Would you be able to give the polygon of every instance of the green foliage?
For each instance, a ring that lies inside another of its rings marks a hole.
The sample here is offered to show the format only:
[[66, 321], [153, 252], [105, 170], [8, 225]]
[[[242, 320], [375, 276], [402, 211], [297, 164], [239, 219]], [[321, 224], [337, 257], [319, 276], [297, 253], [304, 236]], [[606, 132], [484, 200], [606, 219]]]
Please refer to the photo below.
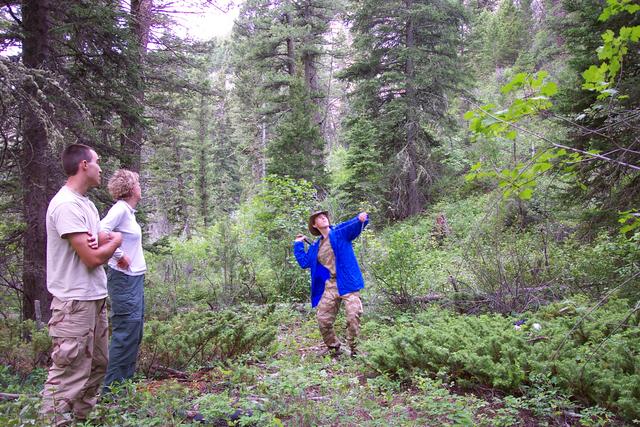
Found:
[[369, 211], [373, 216], [377, 216], [375, 212], [381, 212], [380, 206], [386, 205], [383, 198], [385, 187], [385, 181], [384, 160], [380, 157], [379, 134], [375, 124], [365, 117], [359, 117], [349, 122], [346, 138], [348, 148], [345, 161], [345, 176], [340, 183], [338, 191], [344, 192], [344, 200], [347, 210], [355, 211], [360, 209], [363, 204], [374, 207], [374, 212]]
[[558, 98], [558, 107], [568, 117], [572, 118], [585, 129], [603, 129], [603, 132], [573, 133], [566, 145], [585, 150], [593, 149], [605, 154], [608, 159], [589, 165], [578, 165], [575, 171], [579, 186], [583, 186], [585, 203], [599, 208], [602, 214], [590, 222], [589, 227], [598, 225], [610, 227], [616, 225], [614, 212], [638, 209], [638, 194], [632, 189], [637, 188], [638, 172], [626, 165], [638, 165], [637, 156], [628, 157], [629, 150], [635, 143], [636, 118], [628, 120], [627, 116], [638, 108], [638, 63], [637, 39], [640, 35], [637, 23], [638, 10], [635, 2], [611, 0], [605, 3], [591, 0], [580, 2], [565, 1], [564, 5], [568, 13], [562, 24], [561, 35], [566, 38], [568, 48], [571, 54], [569, 72], [583, 75], [582, 81], [570, 81], [571, 86], [564, 87]]
[[620, 229], [620, 233], [625, 235], [631, 232], [637, 233], [636, 229], [640, 228], [640, 212], [636, 210], [629, 210], [624, 212], [620, 212], [619, 224], [620, 223], [624, 225]]
[[[26, 375], [32, 371], [37, 367], [42, 355], [48, 353], [51, 346], [51, 341], [45, 328], [38, 330], [34, 321], [30, 320], [22, 322], [10, 319], [5, 319], [0, 322], [0, 363], [6, 366], [10, 366], [15, 372], [22, 375]], [[30, 340], [25, 340], [26, 335], [30, 337]]]
[[[349, 19], [352, 24], [355, 50], [353, 62], [339, 74], [342, 79], [355, 83], [352, 115], [348, 125], [352, 128], [348, 136], [354, 143], [350, 148], [350, 156], [356, 171], [373, 172], [371, 176], [353, 173], [354, 178], [361, 184], [351, 183], [357, 199], [362, 199], [364, 192], [382, 187], [385, 195], [379, 195], [372, 205], [379, 201], [387, 205], [380, 208], [390, 218], [405, 218], [418, 213], [423, 206], [429, 188], [435, 180], [438, 170], [431, 157], [430, 149], [438, 145], [433, 128], [448, 128], [447, 96], [459, 88], [464, 78], [463, 66], [458, 56], [450, 53], [459, 51], [461, 41], [458, 30], [464, 23], [464, 12], [458, 3], [445, 1], [432, 2], [414, 1], [408, 4], [401, 1], [388, 1], [383, 3], [369, 0], [354, 3]], [[382, 181], [377, 178], [384, 172]]]
[[579, 241], [570, 241], [563, 245], [555, 248], [555, 264], [558, 277], [562, 278], [563, 283], [569, 285], [571, 289], [581, 290], [597, 295], [621, 285], [618, 295], [622, 295], [636, 301], [640, 296], [636, 265], [640, 255], [640, 247], [637, 233], [633, 238], [628, 239], [621, 235], [610, 237], [603, 232], [596, 236], [591, 244], [587, 245]]
[[90, 414], [85, 425], [108, 425], [141, 426], [181, 425], [188, 421], [186, 416], [188, 399], [191, 391], [185, 386], [174, 381], [166, 381], [168, 382], [154, 386], [136, 385], [130, 382], [120, 384], [114, 388], [111, 396], [104, 396]]
[[146, 322], [144, 338], [141, 350], [141, 358], [146, 369], [151, 370], [155, 364], [181, 369], [193, 366], [203, 366], [219, 361], [225, 361], [250, 352], [265, 352], [274, 339], [276, 331], [270, 316], [272, 310], [264, 309], [260, 311], [255, 307], [248, 306], [216, 312], [205, 312], [197, 311], [175, 316], [169, 321], [153, 320]]
[[308, 216], [316, 204], [316, 192], [311, 183], [304, 180], [296, 180], [291, 178], [271, 175], [266, 178], [259, 192], [244, 208], [241, 223], [250, 242], [251, 256], [258, 258], [268, 267], [266, 273], [270, 279], [274, 291], [272, 295], [275, 299], [300, 301], [308, 299], [309, 280], [307, 272], [300, 269], [293, 256], [292, 242], [297, 233], [306, 233]]
[[[583, 72], [583, 77], [585, 81], [582, 87], [585, 89], [594, 91], [598, 93], [598, 99], [605, 99], [610, 96], [617, 94], [619, 92], [615, 89], [616, 79], [621, 69], [623, 57], [628, 53], [628, 43], [637, 43], [640, 39], [640, 25], [630, 27], [622, 26], [617, 37], [611, 29], [606, 30], [601, 36], [604, 44], [598, 49], [598, 58], [602, 61], [599, 66], [593, 65]], [[626, 12], [633, 15], [640, 10], [640, 5], [631, 3], [631, 0], [607, 0], [608, 6], [604, 8], [598, 19], [600, 21], [606, 21], [619, 13]]]
[[47, 370], [40, 368], [36, 368], [32, 371], [28, 373], [21, 373], [16, 371], [8, 365], [0, 365], [0, 390], [5, 393], [17, 393], [35, 395], [40, 391], [41, 385], [47, 377]]
[[311, 99], [311, 95], [302, 78], [298, 76], [290, 83], [289, 96], [290, 112], [286, 113], [279, 123], [275, 131], [276, 137], [267, 147], [267, 173], [282, 176], [289, 176], [296, 179], [303, 179], [312, 183], [317, 188], [325, 188], [327, 179], [324, 169], [324, 142], [320, 133], [319, 125], [313, 119], [318, 114], [317, 108]]
[[146, 291], [147, 306], [153, 315], [163, 319], [176, 314], [182, 309], [205, 306], [224, 306], [241, 301], [248, 302], [253, 301], [264, 302], [265, 297], [261, 288], [267, 285], [255, 281], [254, 272], [256, 262], [244, 250], [244, 242], [239, 224], [230, 220], [218, 223], [204, 230], [195, 232], [190, 239], [172, 238], [168, 240], [168, 247], [160, 253], [147, 253], [146, 257], [149, 268], [146, 279], [151, 284]]
[[[501, 92], [505, 94], [518, 91], [520, 95], [505, 109], [501, 109], [492, 103], [466, 113], [463, 118], [470, 121], [469, 128], [473, 133], [472, 140], [488, 140], [511, 141], [514, 145], [520, 128], [518, 123], [528, 117], [536, 115], [552, 106], [550, 97], [557, 93], [557, 86], [554, 82], [546, 81], [548, 73], [542, 71], [533, 75], [522, 73], [517, 74], [512, 80], [502, 87]], [[538, 152], [525, 162], [521, 161], [511, 167], [499, 170], [483, 169], [481, 162], [475, 163], [465, 177], [467, 181], [488, 177], [496, 179], [499, 187], [503, 189], [503, 196], [507, 198], [514, 195], [523, 200], [530, 200], [538, 183], [538, 177], [553, 168], [559, 169], [569, 176], [573, 171], [572, 166], [565, 166], [565, 162], [572, 164], [581, 160], [582, 156], [578, 153], [571, 153], [555, 144]]]
[[498, 66], [510, 65], [515, 63], [522, 51], [526, 49], [528, 40], [525, 18], [522, 11], [518, 8], [513, 0], [505, 0], [500, 3], [498, 10], [493, 18], [486, 23], [490, 26], [488, 37], [484, 40], [486, 48], [490, 48], [493, 56], [494, 64]]
[[367, 259], [365, 264], [375, 280], [370, 291], [383, 296], [383, 305], [390, 305], [392, 309], [410, 310], [418, 308], [420, 299], [431, 293], [449, 290], [448, 279], [450, 272], [455, 270], [461, 259], [462, 252], [447, 239], [441, 247], [431, 236], [435, 220], [432, 216], [420, 219], [413, 224], [403, 224], [388, 228], [379, 236], [372, 240], [368, 240], [366, 253]]
[[225, 422], [229, 425], [240, 426], [272, 426], [274, 427], [283, 426], [283, 423], [275, 416], [262, 410], [262, 405], [258, 403], [243, 399], [239, 400], [229, 395], [227, 391], [219, 394], [208, 394], [200, 397], [195, 402], [204, 418], [209, 423], [216, 423]]
[[[381, 341], [369, 346], [369, 362], [376, 371], [404, 378], [410, 378], [416, 373], [425, 372], [440, 378], [452, 378], [461, 384], [486, 383], [510, 392], [522, 390], [531, 395], [540, 382], [551, 382], [554, 387], [543, 386], [545, 393], [553, 393], [556, 386], [561, 393], [611, 407], [630, 420], [638, 417], [640, 397], [637, 350], [639, 344], [637, 309], [624, 300], [611, 300], [595, 310], [588, 310], [585, 301], [567, 300], [547, 307], [537, 313], [526, 313], [524, 327], [514, 329], [513, 320], [495, 315], [469, 316], [457, 316], [447, 311], [432, 309], [381, 331]], [[538, 322], [540, 329], [532, 326]]]

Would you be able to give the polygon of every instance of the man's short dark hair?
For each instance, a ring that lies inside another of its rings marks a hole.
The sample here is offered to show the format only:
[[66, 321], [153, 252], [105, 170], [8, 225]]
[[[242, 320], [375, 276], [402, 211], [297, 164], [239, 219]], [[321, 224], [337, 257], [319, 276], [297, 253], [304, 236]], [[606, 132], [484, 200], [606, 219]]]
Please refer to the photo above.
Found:
[[73, 144], [66, 147], [62, 154], [62, 163], [64, 171], [67, 176], [72, 176], [77, 175], [79, 163], [84, 160], [91, 161], [92, 157], [91, 154], [92, 148], [83, 144]]

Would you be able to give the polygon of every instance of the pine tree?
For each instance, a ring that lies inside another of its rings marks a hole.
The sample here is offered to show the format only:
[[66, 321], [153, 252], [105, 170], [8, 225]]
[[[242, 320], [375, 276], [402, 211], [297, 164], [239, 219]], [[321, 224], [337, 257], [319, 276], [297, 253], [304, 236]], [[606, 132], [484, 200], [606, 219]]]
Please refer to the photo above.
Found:
[[275, 132], [276, 136], [269, 146], [267, 152], [269, 160], [267, 167], [267, 173], [283, 176], [289, 176], [294, 178], [303, 179], [313, 183], [318, 188], [322, 188], [326, 183], [326, 174], [324, 170], [323, 149], [323, 141], [320, 134], [320, 129], [313, 119], [316, 113], [317, 109], [311, 101], [311, 96], [301, 78], [292, 81], [289, 92], [291, 111], [283, 116]]
[[598, 92], [583, 89], [585, 71], [591, 66], [600, 67], [599, 51], [603, 50], [603, 34], [607, 33], [610, 38], [619, 35], [623, 27], [631, 28], [638, 25], [639, 12], [632, 13], [622, 12], [603, 20], [599, 18], [603, 10], [603, 3], [596, 0], [582, 1], [566, 0], [562, 2], [565, 13], [556, 19], [556, 32], [566, 43], [565, 48], [570, 55], [568, 61], [571, 78], [566, 84], [567, 89], [560, 93], [558, 110], [578, 123], [572, 127], [568, 144], [581, 150], [597, 150], [613, 161], [605, 162], [584, 162], [577, 167], [582, 186], [587, 192], [575, 191], [574, 194], [583, 194], [584, 202], [598, 206], [600, 218], [596, 218], [596, 223], [604, 219], [614, 224], [618, 217], [618, 212], [637, 208], [640, 203], [640, 173], [624, 164], [637, 166], [640, 162], [638, 151], [640, 120], [637, 113], [640, 106], [640, 53], [637, 42], [630, 42], [609, 97], [598, 99]]
[[446, 115], [447, 104], [446, 95], [455, 88], [463, 78], [458, 58], [463, 18], [463, 11], [459, 3], [447, 1], [398, 1], [378, 2], [365, 0], [353, 2], [354, 12], [350, 17], [354, 34], [354, 43], [357, 53], [353, 64], [341, 76], [357, 84], [354, 93], [354, 107], [357, 114], [366, 116], [376, 125], [380, 140], [377, 145], [381, 158], [385, 159], [388, 186], [386, 191], [391, 201], [387, 211], [390, 217], [405, 218], [419, 212], [424, 205], [427, 186], [435, 177], [435, 168], [429, 164], [429, 150], [437, 141], [422, 123], [443, 119]]
[[[251, 85], [238, 90], [243, 94], [240, 100], [244, 102], [253, 123], [258, 124], [252, 131], [253, 143], [249, 145], [249, 151], [258, 163], [252, 167], [256, 172], [265, 171], [293, 176], [304, 175], [320, 186], [324, 185], [324, 145], [321, 134], [323, 116], [320, 109], [325, 95], [320, 79], [321, 72], [318, 68], [323, 51], [323, 37], [334, 14], [334, 7], [327, 0], [281, 1], [253, 0], [245, 3], [235, 27], [234, 40], [238, 83]], [[298, 155], [303, 149], [315, 159], [311, 162]], [[304, 90], [296, 87], [302, 80]], [[260, 153], [266, 149], [266, 158]], [[314, 108], [304, 105], [310, 102]], [[301, 97], [306, 97], [304, 104]]]

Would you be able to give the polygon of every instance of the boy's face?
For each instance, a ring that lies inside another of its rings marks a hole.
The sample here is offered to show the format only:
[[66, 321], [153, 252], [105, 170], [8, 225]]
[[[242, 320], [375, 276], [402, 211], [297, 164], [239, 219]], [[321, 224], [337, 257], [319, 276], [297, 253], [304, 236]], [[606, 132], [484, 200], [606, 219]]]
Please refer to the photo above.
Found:
[[314, 226], [318, 229], [324, 228], [329, 226], [330, 222], [328, 218], [325, 214], [320, 214], [315, 217], [314, 222]]

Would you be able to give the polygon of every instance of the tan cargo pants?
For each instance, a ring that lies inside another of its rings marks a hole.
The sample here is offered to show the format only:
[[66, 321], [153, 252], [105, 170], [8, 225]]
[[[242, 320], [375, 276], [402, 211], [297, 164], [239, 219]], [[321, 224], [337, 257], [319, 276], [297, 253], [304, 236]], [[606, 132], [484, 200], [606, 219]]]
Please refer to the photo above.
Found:
[[340, 343], [334, 331], [334, 324], [341, 302], [344, 301], [347, 325], [346, 330], [347, 342], [352, 353], [356, 353], [357, 341], [360, 329], [360, 318], [363, 312], [363, 307], [360, 299], [359, 292], [354, 292], [340, 296], [336, 284], [335, 280], [328, 280], [325, 285], [325, 289], [318, 305], [316, 316], [321, 334], [324, 342], [329, 349], [339, 349]]
[[43, 391], [43, 405], [41, 411], [53, 425], [65, 424], [73, 417], [84, 420], [97, 402], [97, 392], [103, 381], [108, 361], [108, 324], [105, 299], [93, 301], [61, 301], [54, 297], [51, 304], [52, 316], [49, 322], [49, 333], [53, 342], [51, 357], [52, 362]]

